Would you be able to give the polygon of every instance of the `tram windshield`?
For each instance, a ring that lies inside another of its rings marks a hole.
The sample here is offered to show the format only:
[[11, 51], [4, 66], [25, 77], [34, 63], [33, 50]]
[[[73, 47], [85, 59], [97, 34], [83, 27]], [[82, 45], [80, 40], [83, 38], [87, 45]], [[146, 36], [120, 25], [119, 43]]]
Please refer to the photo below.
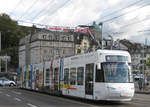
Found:
[[105, 82], [116, 83], [126, 83], [133, 82], [133, 76], [132, 78], [131, 68], [128, 64], [124, 63], [118, 63], [112, 62], [114, 63], [106, 62], [108, 63], [104, 63], [103, 66], [104, 74], [105, 78]]

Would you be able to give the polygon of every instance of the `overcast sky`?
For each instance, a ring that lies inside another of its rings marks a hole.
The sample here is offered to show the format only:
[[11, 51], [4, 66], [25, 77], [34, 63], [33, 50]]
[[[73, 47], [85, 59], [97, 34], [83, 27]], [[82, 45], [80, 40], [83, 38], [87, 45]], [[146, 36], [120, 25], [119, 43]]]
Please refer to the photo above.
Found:
[[[22, 20], [26, 22], [38, 23], [46, 25], [55, 26], [63, 26], [74, 27], [78, 25], [85, 24], [90, 24], [94, 21], [98, 22], [103, 22], [103, 34], [104, 36], [111, 35], [116, 39], [124, 39], [124, 38], [135, 41], [136, 42], [140, 42], [144, 43], [145, 39], [148, 38], [148, 42], [150, 45], [150, 30], [150, 17], [150, 0], [1, 0], [0, 3], [0, 13], [6, 13], [10, 15], [12, 19], [17, 20]], [[26, 23], [20, 22], [20, 24], [27, 25], [27, 26], [31, 25], [30, 23]]]

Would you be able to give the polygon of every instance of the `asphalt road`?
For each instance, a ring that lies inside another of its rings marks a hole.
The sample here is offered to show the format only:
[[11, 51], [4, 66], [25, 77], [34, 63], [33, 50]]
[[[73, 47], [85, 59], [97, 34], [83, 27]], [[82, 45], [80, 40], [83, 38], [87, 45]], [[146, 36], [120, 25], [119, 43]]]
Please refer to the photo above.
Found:
[[121, 102], [123, 103], [117, 102], [106, 102], [102, 101], [100, 102], [96, 102], [85, 100], [77, 99], [62, 97], [53, 96], [45, 94], [32, 91], [25, 90], [13, 88], [0, 88], [0, 107], [61, 107], [59, 106], [64, 107], [150, 107], [150, 93], [149, 95], [145, 94], [135, 94], [133, 101], [129, 102]]

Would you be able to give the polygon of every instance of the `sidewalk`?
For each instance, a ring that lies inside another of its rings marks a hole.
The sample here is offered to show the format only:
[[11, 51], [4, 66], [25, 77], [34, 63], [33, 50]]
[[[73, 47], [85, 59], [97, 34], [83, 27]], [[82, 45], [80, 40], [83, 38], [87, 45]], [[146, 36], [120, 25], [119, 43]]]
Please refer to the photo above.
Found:
[[142, 94], [150, 94], [150, 89], [148, 90], [135, 90], [135, 93]]
[[142, 90], [139, 90], [138, 81], [137, 81], [135, 82], [134, 83], [135, 89], [135, 93], [142, 94], [150, 94], [150, 85], [145, 86]]
[[140, 91], [138, 87], [135, 87], [135, 93], [144, 94], [150, 94], [150, 87], [149, 86], [145, 88], [141, 90]]

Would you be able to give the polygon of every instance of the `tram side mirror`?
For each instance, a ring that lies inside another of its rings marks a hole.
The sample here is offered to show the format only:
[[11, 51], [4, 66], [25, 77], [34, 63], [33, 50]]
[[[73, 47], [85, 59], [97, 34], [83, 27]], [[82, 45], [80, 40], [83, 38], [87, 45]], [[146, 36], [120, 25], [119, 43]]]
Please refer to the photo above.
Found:
[[101, 68], [101, 64], [99, 63], [97, 63], [97, 69], [100, 70]]

